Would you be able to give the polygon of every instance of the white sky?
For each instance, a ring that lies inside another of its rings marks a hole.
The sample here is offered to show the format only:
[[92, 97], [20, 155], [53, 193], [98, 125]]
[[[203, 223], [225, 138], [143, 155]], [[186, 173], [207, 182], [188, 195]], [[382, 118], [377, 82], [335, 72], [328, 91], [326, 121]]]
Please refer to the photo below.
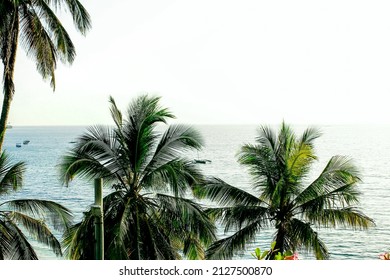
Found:
[[134, 97], [144, 91], [161, 96], [163, 105], [169, 107], [180, 123], [209, 124], [268, 124], [281, 122], [310, 124], [327, 123], [390, 123], [389, 103], [390, 81], [390, 1], [329, 0], [325, 1], [271, 1], [161, 0], [116, 0], [104, 1], [80, 0], [91, 14], [93, 26], [85, 38], [76, 33], [67, 14], [61, 16], [76, 46], [77, 52], [76, 60], [72, 66], [59, 65], [56, 72], [57, 90], [53, 93], [48, 82], [44, 82], [36, 71], [34, 63], [25, 57], [23, 48], [19, 49], [15, 74], [16, 92], [10, 115], [10, 122], [14, 125], [82, 125], [111, 123], [108, 107], [108, 96], [112, 95], [123, 110]]

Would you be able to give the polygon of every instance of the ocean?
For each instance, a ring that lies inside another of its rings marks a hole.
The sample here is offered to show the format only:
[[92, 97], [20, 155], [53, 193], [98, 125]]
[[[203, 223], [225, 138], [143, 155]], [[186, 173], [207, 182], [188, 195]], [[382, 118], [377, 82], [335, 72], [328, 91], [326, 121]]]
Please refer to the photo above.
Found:
[[[319, 235], [324, 241], [328, 248], [332, 260], [363, 260], [378, 259], [379, 254], [390, 249], [390, 140], [390, 126], [384, 125], [318, 125], [323, 134], [315, 143], [318, 160], [313, 167], [312, 174], [313, 178], [320, 173], [332, 155], [342, 155], [349, 156], [360, 169], [362, 182], [358, 185], [361, 192], [360, 208], [365, 214], [374, 219], [376, 226], [368, 230], [336, 229], [317, 228]], [[77, 179], [68, 187], [63, 186], [59, 178], [58, 165], [61, 158], [72, 145], [73, 141], [85, 131], [85, 127], [68, 126], [56, 127], [21, 127], [15, 126], [7, 131], [4, 148], [12, 157], [14, 161], [25, 161], [27, 166], [22, 189], [0, 199], [27, 198], [37, 198], [55, 201], [69, 208], [75, 216], [75, 221], [79, 221], [82, 217], [82, 213], [93, 203], [93, 183]], [[216, 176], [235, 186], [241, 187], [250, 191], [250, 177], [246, 169], [238, 164], [236, 154], [243, 143], [254, 143], [258, 127], [254, 125], [195, 125], [204, 136], [205, 144], [204, 149], [198, 153], [188, 154], [189, 158], [203, 158], [212, 162], [200, 166], [206, 175]], [[252, 259], [251, 253], [257, 246], [263, 250], [269, 248], [274, 230], [270, 229], [260, 233], [254, 243], [248, 245], [247, 250], [234, 257], [238, 259]], [[50, 260], [60, 259], [44, 246], [33, 242], [40, 259]], [[307, 126], [293, 126], [298, 135]], [[299, 258], [310, 259], [314, 257], [301, 253]], [[29, 140], [29, 144], [16, 147], [17, 142], [22, 144], [24, 140]], [[219, 237], [225, 236], [223, 230], [219, 227]], [[60, 238], [60, 232], [55, 234]], [[273, 127], [278, 130], [278, 125]]]

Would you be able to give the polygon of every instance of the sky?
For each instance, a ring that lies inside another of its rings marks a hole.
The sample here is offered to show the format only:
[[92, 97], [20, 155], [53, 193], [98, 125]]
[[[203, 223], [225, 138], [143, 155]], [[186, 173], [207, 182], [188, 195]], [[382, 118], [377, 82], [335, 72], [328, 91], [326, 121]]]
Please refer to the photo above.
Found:
[[276, 124], [282, 122], [301, 124], [331, 124], [390, 123], [389, 105], [390, 75], [390, 1], [353, 1], [339, 0], [318, 1], [202, 0], [191, 1], [183, 0], [116, 0], [104, 1], [80, 0], [92, 17], [92, 28], [85, 37], [77, 33], [73, 27], [69, 13], [60, 13], [60, 17], [71, 36], [76, 47], [77, 57], [72, 65], [58, 65], [56, 72], [56, 91], [52, 90], [49, 83], [42, 80], [32, 60], [26, 57], [24, 49], [19, 47], [15, 75], [16, 90], [10, 113], [10, 124], [15, 125], [78, 125], [111, 124], [108, 99], [112, 95], [123, 112], [131, 100], [140, 94], [147, 93], [161, 97], [161, 105], [167, 107], [177, 116], [176, 122], [195, 124]]

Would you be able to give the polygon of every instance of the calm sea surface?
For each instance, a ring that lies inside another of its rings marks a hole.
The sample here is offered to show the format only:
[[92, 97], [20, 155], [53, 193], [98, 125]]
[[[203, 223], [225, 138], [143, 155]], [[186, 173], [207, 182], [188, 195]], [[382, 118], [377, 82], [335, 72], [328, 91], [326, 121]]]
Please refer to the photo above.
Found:
[[[358, 186], [362, 193], [360, 206], [364, 213], [374, 219], [377, 227], [363, 231], [358, 231], [342, 229], [318, 229], [319, 235], [325, 242], [331, 254], [331, 259], [337, 260], [344, 259], [377, 259], [379, 254], [390, 249], [390, 126], [370, 126], [357, 125], [353, 126], [318, 126], [324, 135], [316, 140], [316, 149], [319, 159], [313, 168], [313, 176], [318, 175], [332, 155], [343, 155], [350, 156], [361, 170], [362, 183]], [[52, 200], [58, 202], [72, 210], [76, 221], [80, 220], [83, 212], [93, 203], [93, 183], [79, 180], [74, 181], [70, 187], [63, 187], [60, 181], [57, 166], [61, 157], [71, 146], [70, 142], [75, 140], [85, 129], [84, 127], [15, 127], [7, 131], [4, 149], [17, 161], [21, 160], [27, 163], [24, 187], [19, 191], [8, 196], [7, 199], [20, 198], [36, 198]], [[200, 165], [205, 174], [217, 176], [231, 184], [250, 190], [250, 178], [247, 172], [236, 161], [236, 154], [242, 144], [247, 143], [254, 143], [257, 126], [245, 125], [247, 126], [196, 126], [204, 136], [206, 146], [199, 154], [188, 155], [191, 159], [196, 157], [210, 159], [212, 164]], [[248, 245], [247, 251], [235, 258], [252, 259], [250, 253], [257, 247], [264, 249], [268, 248], [273, 234], [273, 230], [266, 230], [258, 235], [256, 242]], [[34, 243], [40, 259], [57, 259], [52, 253], [43, 246]], [[15, 145], [29, 139], [30, 143], [19, 148]], [[305, 127], [300, 126], [295, 126], [296, 133], [300, 133]], [[311, 259], [312, 257], [301, 254], [301, 258]], [[225, 236], [221, 229], [220, 236]]]

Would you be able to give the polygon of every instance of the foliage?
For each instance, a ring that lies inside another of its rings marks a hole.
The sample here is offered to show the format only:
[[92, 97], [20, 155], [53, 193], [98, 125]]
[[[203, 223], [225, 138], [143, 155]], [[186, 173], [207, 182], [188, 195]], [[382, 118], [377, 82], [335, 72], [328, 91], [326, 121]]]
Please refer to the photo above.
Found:
[[[1, 115], [0, 120], [0, 131], [5, 132], [11, 101], [15, 92], [14, 79], [14, 74], [17, 50], [20, 41], [28, 56], [33, 58], [37, 70], [44, 80], [49, 80], [54, 91], [55, 88], [55, 70], [57, 66], [57, 61], [59, 60], [65, 63], [72, 63], [76, 55], [75, 47], [69, 35], [54, 11], [65, 9], [69, 11], [73, 19], [76, 30], [85, 35], [91, 26], [91, 21], [88, 13], [81, 3], [77, 0], [42, 0], [26, 1], [2, 0], [0, 4], [0, 57], [4, 66], [3, 77], [3, 91], [4, 95]], [[4, 132], [0, 135], [0, 150], [1, 150], [4, 137]]]
[[258, 260], [260, 260], [265, 259], [267, 255], [268, 255], [270, 251], [268, 250], [266, 250], [262, 252], [260, 248], [256, 248], [254, 252], [255, 253], [251, 253], [252, 256]]
[[269, 258], [273, 255], [275, 260], [298, 260], [298, 255], [295, 251], [294, 253], [290, 251], [284, 252], [285, 253], [278, 252], [278, 249], [275, 249], [276, 242], [274, 241], [273, 241], [269, 250], [266, 250], [262, 252], [260, 248], [256, 248], [254, 252], [255, 253], [251, 253], [253, 257], [254, 257], [258, 260], [261, 260]]
[[[36, 253], [29, 240], [32, 238], [52, 249], [56, 255], [62, 255], [61, 247], [60, 243], [50, 230], [46, 222], [47, 219], [57, 230], [62, 230], [68, 227], [71, 223], [72, 216], [69, 210], [55, 202], [45, 200], [31, 199], [17, 199], [11, 200], [0, 201], [0, 259], [8, 259], [31, 260], [38, 259]], [[23, 174], [25, 170], [25, 165], [22, 161], [15, 164], [11, 163], [9, 156], [4, 151], [0, 155], [0, 198], [4, 197], [12, 191], [16, 191], [21, 187], [23, 179]]]
[[[373, 220], [365, 215], [356, 207], [358, 203], [360, 194], [357, 188], [360, 179], [358, 170], [349, 158], [342, 156], [333, 156], [318, 177], [309, 183], [311, 167], [317, 157], [314, 151], [314, 140], [321, 136], [316, 128], [307, 128], [299, 138], [293, 131], [291, 127], [283, 123], [277, 135], [271, 128], [265, 126], [261, 127], [255, 144], [244, 144], [238, 154], [238, 161], [248, 168], [253, 179], [251, 187], [248, 191], [231, 185], [218, 178], [212, 177], [207, 179], [197, 187], [196, 194], [202, 198], [209, 198], [219, 205], [206, 211], [215, 220], [219, 220], [225, 227], [225, 233], [234, 230], [233, 234], [214, 243], [207, 249], [207, 257], [211, 259], [230, 259], [235, 252], [245, 249], [246, 243], [255, 239], [257, 234], [261, 233], [264, 228], [275, 228], [274, 238], [276, 251], [283, 255], [287, 250], [292, 252], [303, 249], [314, 254], [317, 259], [326, 259], [330, 256], [324, 243], [320, 238], [316, 229], [323, 227], [346, 227], [356, 229], [366, 229], [374, 224]], [[277, 253], [272, 253], [270, 258], [275, 259]]]
[[[131, 101], [125, 116], [117, 107], [113, 98], [110, 98], [111, 112], [115, 127], [93, 126], [79, 138], [77, 143], [63, 159], [61, 166], [63, 180], [67, 184], [77, 176], [84, 179], [103, 178], [105, 186], [112, 190], [104, 199], [104, 219], [105, 259], [177, 259], [183, 256], [190, 259], [204, 259], [204, 248], [215, 240], [215, 226], [205, 213], [200, 205], [187, 197], [193, 185], [199, 182], [202, 176], [195, 164], [184, 157], [185, 153], [202, 147], [202, 138], [198, 132], [191, 127], [183, 125], [169, 125], [165, 130], [163, 125], [174, 116], [168, 109], [159, 107], [160, 98], [143, 95]], [[93, 220], [91, 211], [87, 211], [81, 221], [64, 234], [64, 243], [67, 248], [67, 254], [70, 259], [93, 259]]]

